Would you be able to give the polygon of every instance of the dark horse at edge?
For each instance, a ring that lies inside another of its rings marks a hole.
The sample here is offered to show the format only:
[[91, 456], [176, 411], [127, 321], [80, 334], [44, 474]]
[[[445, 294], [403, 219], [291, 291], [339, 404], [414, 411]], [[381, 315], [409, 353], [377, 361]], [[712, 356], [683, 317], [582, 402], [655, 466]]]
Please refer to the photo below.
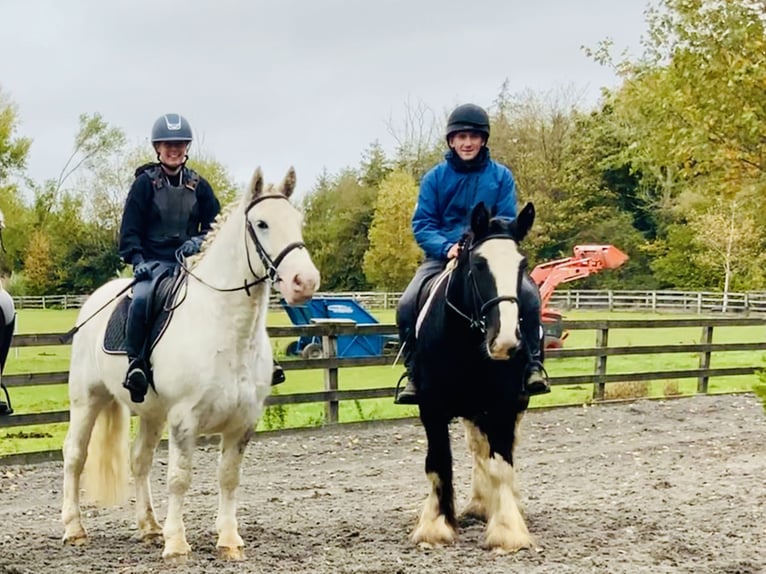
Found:
[[519, 252], [519, 244], [531, 228], [535, 215], [534, 206], [529, 202], [514, 221], [493, 217], [481, 202], [471, 212], [471, 226], [457, 260], [431, 286], [428, 298], [421, 307], [416, 330], [415, 377], [420, 383], [420, 418], [425, 428], [428, 446], [424, 468], [432, 486], [411, 539], [414, 543], [426, 546], [449, 544], [456, 540], [458, 524], [455, 509], [451, 450], [448, 426], [453, 417], [462, 417], [465, 426], [467, 442], [473, 458], [471, 500], [462, 515], [486, 520], [486, 546], [500, 552], [512, 552], [535, 544], [524, 520], [514, 466], [513, 452], [519, 423], [528, 405], [528, 396], [523, 393], [523, 379], [528, 358], [521, 336], [518, 294], [527, 259]]

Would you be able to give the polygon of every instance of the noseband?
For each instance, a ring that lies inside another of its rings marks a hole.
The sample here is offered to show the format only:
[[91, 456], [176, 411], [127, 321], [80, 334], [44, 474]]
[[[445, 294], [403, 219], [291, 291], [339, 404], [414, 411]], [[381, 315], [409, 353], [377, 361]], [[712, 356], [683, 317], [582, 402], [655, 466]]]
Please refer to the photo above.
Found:
[[[250, 297], [250, 288], [268, 280], [276, 283], [282, 280], [278, 272], [279, 265], [290, 252], [296, 249], [305, 249], [305, 242], [293, 242], [284, 247], [276, 257], [272, 259], [266, 251], [256, 233], [252, 224], [247, 216], [250, 210], [257, 204], [268, 199], [283, 199], [289, 201], [288, 197], [281, 195], [264, 195], [253, 200], [245, 210], [245, 248], [248, 267], [253, 276], [252, 280], [245, 279], [242, 286], [230, 288], [220, 288], [208, 283], [196, 275], [186, 266], [182, 257], [179, 262], [183, 271], [201, 283], [218, 292], [233, 292], [244, 290]], [[252, 264], [249, 246], [248, 235], [252, 241], [262, 264], [266, 271], [264, 275], [259, 277]]]
[[461, 317], [467, 320], [471, 329], [477, 330], [483, 335], [487, 333], [486, 320], [488, 311], [502, 302], [507, 301], [519, 306], [519, 301], [517, 296], [504, 295], [499, 295], [483, 302], [478, 286], [471, 262], [471, 258], [475, 249], [487, 240], [494, 239], [502, 239], [516, 242], [513, 238], [505, 235], [491, 235], [468, 247], [468, 275], [471, 279], [470, 283], [471, 287], [471, 296], [473, 304], [470, 314], [465, 313], [449, 300], [449, 289], [453, 276], [451, 272], [445, 294], [446, 304]]

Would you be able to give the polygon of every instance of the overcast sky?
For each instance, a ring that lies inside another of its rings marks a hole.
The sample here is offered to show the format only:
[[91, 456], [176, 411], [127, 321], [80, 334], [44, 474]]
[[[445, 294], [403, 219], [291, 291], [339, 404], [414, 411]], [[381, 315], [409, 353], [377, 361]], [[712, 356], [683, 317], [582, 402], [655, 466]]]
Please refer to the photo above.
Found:
[[190, 120], [201, 146], [226, 165], [237, 181], [246, 181], [257, 164], [263, 167], [267, 181], [279, 179], [290, 164], [296, 167], [301, 192], [308, 190], [322, 171], [357, 165], [362, 151], [377, 138], [389, 151], [394, 146], [387, 125], [401, 123], [409, 102], [422, 102], [440, 116], [454, 105], [468, 101], [489, 106], [507, 78], [512, 92], [568, 87], [581, 91], [589, 102], [596, 102], [600, 87], [616, 84], [612, 72], [590, 61], [580, 48], [611, 36], [617, 48], [638, 52], [647, 0], [134, 0], [0, 0], [0, 89], [18, 105], [21, 135], [33, 138], [28, 171], [37, 180], [56, 176], [70, 152], [79, 114], [100, 112], [108, 122], [123, 129], [132, 144], [146, 142], [153, 121], [164, 112], [179, 112]]

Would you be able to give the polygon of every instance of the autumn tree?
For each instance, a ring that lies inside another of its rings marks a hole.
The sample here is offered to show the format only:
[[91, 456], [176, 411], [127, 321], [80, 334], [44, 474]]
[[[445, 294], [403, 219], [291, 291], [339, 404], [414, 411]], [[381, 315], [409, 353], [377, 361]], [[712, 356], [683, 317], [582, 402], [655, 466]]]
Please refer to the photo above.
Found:
[[391, 173], [382, 183], [378, 193], [373, 220], [369, 232], [369, 247], [364, 256], [364, 272], [367, 280], [377, 288], [386, 291], [403, 290], [413, 275], [422, 257], [421, 251], [415, 241], [411, 231], [411, 219], [417, 199], [418, 191], [418, 184], [409, 173], [399, 170]]

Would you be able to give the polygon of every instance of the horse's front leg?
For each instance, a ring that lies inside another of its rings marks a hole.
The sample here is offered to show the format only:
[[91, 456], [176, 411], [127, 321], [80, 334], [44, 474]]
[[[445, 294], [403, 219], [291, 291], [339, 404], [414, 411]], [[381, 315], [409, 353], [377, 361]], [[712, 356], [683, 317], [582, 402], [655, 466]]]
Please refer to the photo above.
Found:
[[486, 521], [487, 517], [488, 499], [490, 497], [491, 485], [488, 473], [489, 445], [486, 435], [471, 421], [463, 419], [467, 444], [473, 460], [472, 465], [471, 498], [461, 514], [464, 517], [469, 517]]
[[425, 470], [431, 485], [431, 490], [425, 502], [417, 525], [411, 537], [414, 543], [426, 546], [450, 544], [454, 542], [457, 536], [457, 525], [454, 506], [454, 493], [452, 481], [452, 460], [448, 427], [449, 418], [440, 413], [438, 414], [429, 413], [421, 406], [421, 419], [425, 427], [428, 443]]
[[152, 499], [149, 476], [155, 451], [162, 435], [164, 421], [160, 419], [156, 420], [140, 417], [138, 431], [132, 447], [131, 458], [131, 470], [135, 480], [136, 496], [136, 518], [140, 537], [144, 542], [153, 543], [159, 540], [162, 535], [162, 530], [156, 519]]
[[487, 523], [486, 536], [487, 547], [501, 553], [517, 551], [524, 548], [532, 547], [535, 543], [528, 530], [524, 517], [516, 474], [513, 464], [513, 451], [517, 429], [522, 413], [504, 411], [502, 417], [484, 426], [489, 446], [489, 457], [486, 463], [486, 477], [489, 490], [485, 498]]
[[236, 517], [236, 493], [240, 480], [240, 472], [241, 462], [247, 445], [254, 433], [252, 427], [248, 427], [235, 433], [227, 433], [222, 436], [221, 453], [218, 476], [219, 480], [219, 504], [216, 525], [218, 536], [217, 546], [219, 557], [228, 560], [245, 560], [244, 543], [238, 532], [238, 525]]
[[165, 544], [162, 556], [167, 562], [184, 563], [191, 552], [191, 548], [186, 539], [183, 518], [183, 505], [186, 494], [191, 483], [193, 454], [196, 440], [196, 426], [193, 422], [191, 412], [185, 412], [170, 423], [168, 474], [168, 484], [169, 498], [167, 515], [163, 530]]

